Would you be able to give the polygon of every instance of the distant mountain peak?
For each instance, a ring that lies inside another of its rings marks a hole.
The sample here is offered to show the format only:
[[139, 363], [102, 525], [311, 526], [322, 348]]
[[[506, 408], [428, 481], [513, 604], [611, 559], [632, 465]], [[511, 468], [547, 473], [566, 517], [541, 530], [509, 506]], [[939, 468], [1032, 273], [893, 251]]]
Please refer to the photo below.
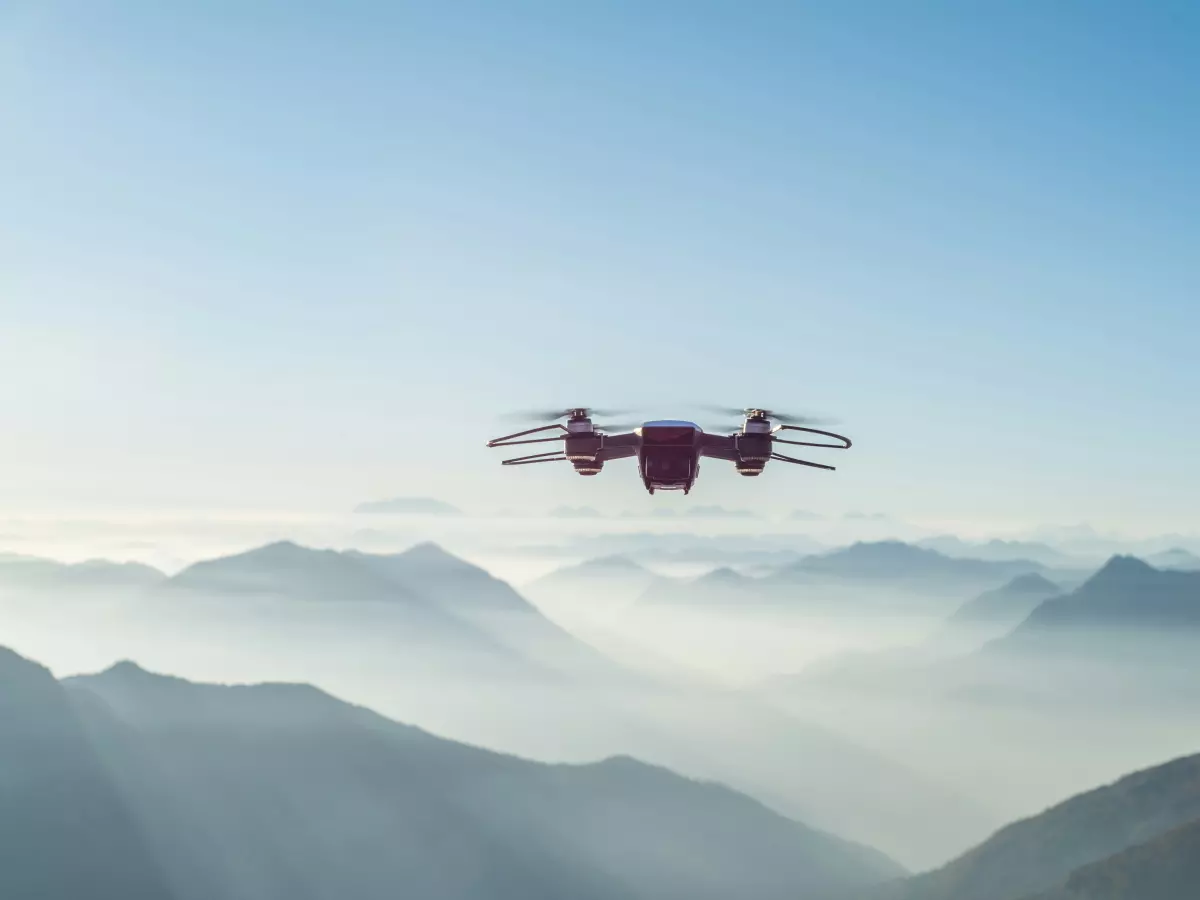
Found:
[[696, 582], [713, 583], [739, 583], [745, 580], [747, 577], [729, 566], [723, 566], [714, 569], [700, 576]]
[[446, 559], [459, 559], [434, 541], [422, 541], [413, 545], [399, 555], [415, 558]]
[[423, 541], [412, 546], [396, 555], [408, 562], [433, 566], [444, 569], [477, 570], [479, 567], [447, 550], [438, 543], [431, 541]]
[[1140, 579], [1159, 572], [1155, 568], [1140, 558], [1130, 555], [1118, 554], [1111, 557], [1092, 577], [1091, 581], [1135, 578]]
[[1059, 590], [1059, 586], [1042, 574], [1035, 572], [1021, 574], [1015, 577], [999, 590], [1015, 593], [1042, 593]]
[[128, 678], [155, 677], [153, 674], [136, 663], [130, 660], [120, 660], [98, 674], [98, 676]]
[[604, 570], [643, 571], [645, 567], [624, 554], [612, 554], [590, 559], [580, 564], [580, 568]]

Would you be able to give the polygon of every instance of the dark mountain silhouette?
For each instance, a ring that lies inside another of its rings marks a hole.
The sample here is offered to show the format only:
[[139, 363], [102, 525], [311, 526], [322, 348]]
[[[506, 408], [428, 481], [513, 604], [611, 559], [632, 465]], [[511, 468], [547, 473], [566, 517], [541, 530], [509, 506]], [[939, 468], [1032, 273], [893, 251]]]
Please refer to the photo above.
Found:
[[1048, 600], [1039, 605], [1003, 643], [1006, 648], [1018, 647], [1047, 636], [1103, 630], [1174, 632], [1183, 629], [1189, 632], [1200, 629], [1200, 572], [1164, 571], [1156, 569], [1136, 557], [1119, 555], [1113, 557], [1093, 576], [1071, 593]]
[[71, 564], [37, 557], [11, 554], [0, 554], [0, 587], [33, 590], [137, 589], [157, 584], [166, 578], [165, 574], [149, 566], [133, 562], [121, 563], [98, 559]]
[[440, 516], [455, 516], [462, 515], [462, 511], [453, 505], [432, 498], [420, 497], [402, 497], [361, 503], [354, 509], [354, 513], [367, 514], [386, 514]]
[[1062, 887], [1025, 900], [1188, 900], [1200, 893], [1200, 819], [1168, 832], [1157, 838], [1077, 870], [1070, 875]]
[[[1126, 776], [1112, 784], [1076, 796], [1033, 817], [1009, 825], [980, 845], [940, 869], [904, 880], [867, 896], [890, 900], [1020, 900], [1031, 894], [1052, 890], [1075, 877], [1077, 886], [1088, 884], [1088, 877], [1075, 871], [1160, 837], [1168, 837], [1168, 846], [1181, 839], [1184, 847], [1192, 836], [1169, 837], [1171, 830], [1200, 818], [1200, 754], [1180, 759]], [[1138, 893], [1129, 900], [1148, 900]], [[1170, 900], [1183, 900], [1188, 895], [1178, 895]]]
[[1013, 629], [1044, 601], [1061, 593], [1060, 587], [1038, 572], [1018, 576], [1001, 587], [984, 593], [963, 605], [948, 620], [948, 626], [973, 628], [982, 627], [996, 630], [1000, 632]]
[[[160, 864], [174, 900], [251, 896], [257, 900], [420, 897], [424, 900], [549, 900], [566, 897], [600, 900], [697, 898], [782, 900], [873, 884], [898, 875], [898, 867], [880, 853], [793, 822], [736, 792], [623, 758], [585, 765], [544, 765], [448, 741], [348, 705], [306, 685], [213, 686], [156, 676], [126, 662], [97, 675], [68, 679], [65, 684], [118, 794], [123, 797], [149, 848], [111, 846], [112, 833], [82, 835], [60, 849], [83, 860], [90, 846], [105, 846], [108, 866]], [[65, 796], [56, 813], [70, 822], [79, 806]], [[67, 710], [60, 687], [47, 677], [41, 687]], [[25, 843], [27, 864], [37, 867], [45, 849]], [[4, 804], [0, 816], [8, 829], [22, 827]], [[20, 759], [20, 771], [39, 769], [42, 759]], [[87, 889], [52, 896], [103, 896]], [[130, 889], [120, 897], [161, 896]], [[38, 711], [42, 701], [31, 696], [26, 703]], [[31, 795], [36, 810], [46, 797]]]
[[173, 900], [136, 819], [114, 787], [67, 693], [46, 669], [0, 647], [0, 898], [95, 898], [99, 900]]

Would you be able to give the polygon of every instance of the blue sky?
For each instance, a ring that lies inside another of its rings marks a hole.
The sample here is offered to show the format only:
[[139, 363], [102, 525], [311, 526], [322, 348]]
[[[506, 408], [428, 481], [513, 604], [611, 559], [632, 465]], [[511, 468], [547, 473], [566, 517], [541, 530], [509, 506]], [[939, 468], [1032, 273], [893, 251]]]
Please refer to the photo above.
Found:
[[693, 497], [727, 505], [887, 512], [912, 519], [1014, 523], [1089, 521], [1106, 527], [1192, 528], [1198, 499], [1200, 286], [1200, 11], [1193, 4], [1017, 3], [289, 3], [12, 0], [0, 9], [0, 411], [9, 427], [0, 447], [0, 500], [11, 508], [113, 506], [339, 508], [376, 495], [431, 493], [470, 507], [585, 504], [616, 509], [650, 504], [631, 470], [588, 481], [552, 467], [501, 470], [483, 441], [504, 430], [495, 413], [538, 405], [637, 405], [649, 416], [689, 414], [688, 401], [758, 404], [836, 416], [857, 442], [835, 475], [787, 469], [753, 483], [709, 463]]

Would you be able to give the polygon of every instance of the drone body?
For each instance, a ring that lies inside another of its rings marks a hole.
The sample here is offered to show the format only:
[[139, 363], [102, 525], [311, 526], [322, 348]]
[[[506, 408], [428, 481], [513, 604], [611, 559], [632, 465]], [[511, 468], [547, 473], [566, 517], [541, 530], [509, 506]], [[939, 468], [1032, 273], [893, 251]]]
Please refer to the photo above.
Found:
[[[558, 441], [563, 441], [564, 449], [504, 460], [505, 466], [569, 460], [580, 475], [597, 475], [608, 461], [636, 457], [642, 481], [650, 494], [658, 490], [678, 490], [689, 493], [698, 475], [700, 458], [705, 457], [731, 461], [742, 476], [759, 476], [769, 459], [833, 471], [833, 466], [797, 459], [774, 452], [774, 443], [848, 450], [852, 441], [836, 433], [790, 424], [772, 424], [771, 418], [785, 418], [764, 409], [745, 409], [741, 428], [729, 434], [707, 432], [694, 422], [670, 419], [648, 421], [629, 431], [612, 433], [602, 426], [594, 426], [589, 409], [581, 407], [550, 414], [549, 418], [567, 418], [566, 424], [557, 423], [527, 430], [489, 441], [489, 447]], [[774, 435], [783, 430], [812, 433], [837, 440], [837, 444], [785, 440]], [[556, 430], [563, 432], [550, 437], [529, 437], [536, 434]]]

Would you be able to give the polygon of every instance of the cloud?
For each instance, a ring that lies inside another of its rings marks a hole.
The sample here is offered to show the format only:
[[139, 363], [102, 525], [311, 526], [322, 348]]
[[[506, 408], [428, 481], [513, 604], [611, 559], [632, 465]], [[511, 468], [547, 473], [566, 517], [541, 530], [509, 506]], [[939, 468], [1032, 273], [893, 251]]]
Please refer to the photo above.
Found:
[[450, 504], [429, 497], [402, 497], [361, 503], [355, 508], [354, 513], [371, 514], [430, 515], [449, 516], [462, 515], [462, 511]]

